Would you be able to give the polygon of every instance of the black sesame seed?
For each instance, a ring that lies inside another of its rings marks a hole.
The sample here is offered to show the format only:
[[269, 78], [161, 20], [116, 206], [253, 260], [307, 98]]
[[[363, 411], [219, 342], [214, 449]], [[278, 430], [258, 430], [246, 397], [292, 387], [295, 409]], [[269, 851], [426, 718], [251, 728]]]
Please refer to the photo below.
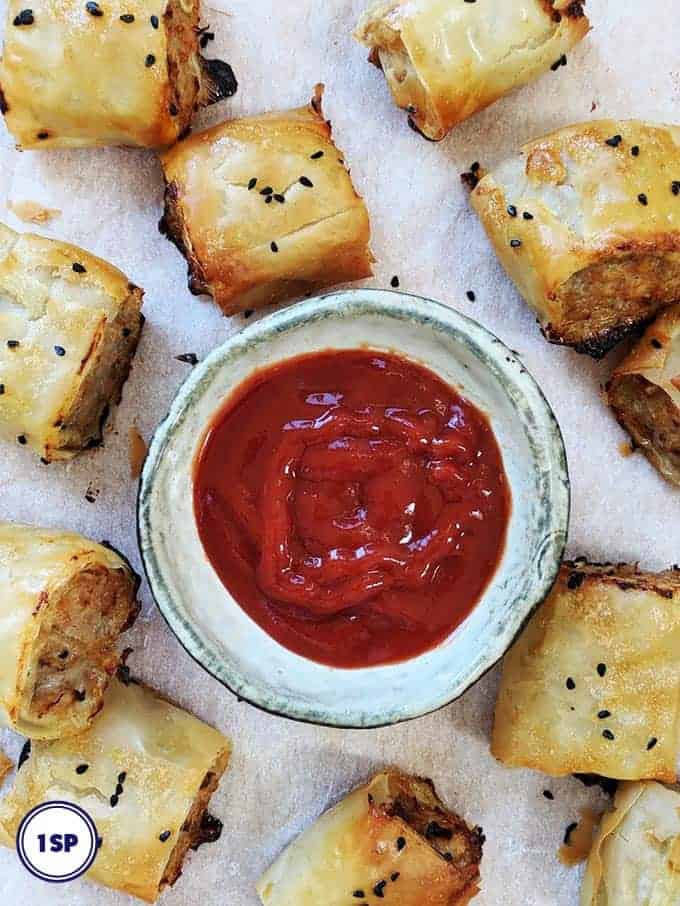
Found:
[[384, 889], [387, 885], [387, 881], [381, 879], [373, 888], [373, 892], [376, 897], [380, 899], [384, 898]]
[[267, 204], [271, 204], [273, 201], [273, 195], [267, 195], [267, 196], [265, 199], [265, 203]]
[[148, 68], [152, 67], [155, 63], [156, 59], [155, 55], [151, 54], [148, 54], [145, 59], [145, 66]]
[[680, 181], [673, 181], [671, 185], [671, 189], [672, 193], [676, 196], [680, 195]]
[[279, 249], [277, 243], [275, 242], [271, 242], [270, 248], [273, 253], [278, 253]]
[[313, 183], [308, 177], [304, 176], [302, 176], [299, 181], [302, 185], [308, 188], [313, 188]]
[[281, 204], [285, 203], [285, 196], [281, 194], [274, 194], [273, 196], [275, 201], [276, 201]]
[[510, 240], [510, 246], [513, 248], [518, 248], [522, 245], [521, 240], [517, 239], [514, 239]]
[[474, 291], [470, 290], [466, 291], [466, 296], [468, 300], [474, 302], [476, 298]]
[[194, 366], [199, 362], [198, 358], [196, 354], [192, 353], [185, 353], [187, 354], [182, 354], [175, 357], [177, 361]]
[[115, 793], [118, 797], [122, 795], [124, 791], [122, 783], [118, 783], [116, 787]]
[[34, 24], [34, 17], [32, 9], [25, 9], [18, 14], [13, 21], [13, 25], [18, 27], [23, 26], [29, 26]]
[[69, 653], [68, 649], [64, 649], [58, 655], [59, 659], [64, 660], [68, 658], [69, 654]]
[[607, 669], [605, 664], [600, 662], [597, 666], [597, 672], [600, 677], [604, 677]]
[[452, 862], [453, 861], [453, 857], [452, 853], [446, 851], [443, 855], [444, 860], [448, 862]]
[[260, 191], [260, 194], [264, 196], [270, 196], [272, 195], [274, 191], [272, 187], [268, 186], [266, 187]]
[[81, 274], [86, 273], [86, 269], [82, 264], [78, 263], [73, 263], [72, 268], [74, 272]]
[[86, 692], [83, 690], [76, 690], [74, 693], [75, 699], [80, 702], [84, 701], [86, 697]]
[[123, 771], [118, 776], [118, 783], [122, 784], [123, 783], [125, 782], [127, 776], [127, 772]]
[[310, 159], [314, 160], [318, 160], [322, 158], [324, 156], [324, 152], [320, 150], [311, 155]]
[[18, 759], [17, 766], [17, 771], [21, 769], [30, 756], [31, 750], [31, 740], [27, 739], [22, 748]]
[[616, 148], [620, 145], [623, 139], [622, 139], [622, 135], [618, 134], [606, 140], [605, 142], [608, 146]]
[[663, 345], [658, 339], [654, 338], [651, 340], [651, 344], [654, 348], [659, 349], [663, 348]]
[[631, 155], [635, 157], [639, 156], [640, 152], [640, 150], [639, 146], [635, 145], [631, 148]]
[[158, 29], [159, 25], [159, 20], [157, 16], [153, 14], [150, 18], [150, 22], [152, 26], [154, 29]]
[[170, 103], [169, 108], [169, 112], [171, 116], [177, 116], [179, 112], [179, 110], [175, 103]]
[[569, 691], [574, 690], [576, 685], [574, 680], [570, 677], [568, 677], [566, 681], [566, 686]]
[[567, 583], [567, 587], [571, 590], [574, 590], [580, 587], [583, 582], [585, 578], [585, 574], [581, 572], [572, 572], [569, 576]]
[[135, 18], [136, 17], [132, 14], [124, 14], [120, 16], [120, 20], [126, 24], [130, 24], [134, 22]]
[[645, 193], [640, 193], [637, 197], [639, 202], [644, 206], [648, 206], [648, 199]]
[[128, 328], [123, 328], [122, 333], [123, 338], [128, 338], [131, 334], [131, 330]]
[[40, 457], [40, 462], [44, 465], [50, 465], [49, 460], [43, 457]]
[[608, 729], [606, 729], [602, 732], [602, 736], [606, 739], [609, 740], [613, 740], [615, 739], [614, 735], [612, 731]]
[[391, 285], [393, 288], [397, 288], [400, 286], [400, 282], [399, 277], [395, 275], [395, 276], [392, 277], [391, 281]]
[[253, 177], [254, 178], [251, 178], [248, 184], [248, 190], [251, 191], [254, 189], [257, 183], [257, 178]]
[[0, 384], [0, 395], [4, 395], [5, 391], [5, 385], [1, 383]]
[[110, 805], [113, 809], [118, 803], [118, 796], [114, 794], [110, 798]]
[[100, 7], [98, 3], [93, 0], [88, 0], [85, 6], [86, 9], [89, 14], [95, 17], [99, 17], [103, 16], [103, 12]]
[[565, 845], [569, 845], [571, 835], [578, 826], [578, 822], [572, 822], [566, 828], [564, 836], [563, 841]]
[[400, 876], [400, 872], [393, 872], [390, 877], [391, 882], [396, 882]]
[[365, 892], [362, 890], [355, 890], [352, 895], [355, 898], [359, 899], [363, 899], [365, 896]]
[[647, 744], [647, 750], [649, 751], [653, 749], [657, 744], [658, 740], [656, 737], [652, 737]]
[[507, 212], [512, 218], [517, 217], [517, 209], [515, 205], [509, 205], [507, 208]]
[[244, 318], [248, 319], [249, 318], [254, 314], [254, 310], [250, 309], [243, 311]]
[[8, 340], [6, 346], [11, 349], [16, 348], [20, 346], [20, 342], [17, 340]]
[[63, 346], [55, 345], [54, 350], [57, 356], [62, 357], [66, 356], [66, 351]]
[[611, 712], [610, 711], [605, 709], [598, 712], [598, 719], [606, 719], [610, 717], [611, 716]]
[[89, 765], [87, 764], [79, 764], [76, 768], [75, 770], [78, 775], [82, 775], [83, 774], [89, 769]]
[[166, 830], [159, 835], [159, 840], [164, 843], [165, 842], [169, 839], [171, 835], [171, 831], [170, 830]]
[[523, 215], [523, 219], [529, 221], [534, 219], [534, 216], [529, 212], [524, 211]]
[[546, 789], [544, 790], [543, 791], [543, 795], [546, 799], [550, 800], [554, 800], [554, 795], [550, 790]]
[[40, 140], [45, 140], [49, 138], [49, 132], [44, 130], [41, 131], [37, 133], [37, 138]]
[[396, 847], [398, 851], [401, 851], [406, 845], [406, 839], [402, 836], [401, 836], [397, 838], [396, 843]]
[[17, 440], [20, 445], [25, 445], [27, 444], [27, 440], [26, 436], [22, 434], [17, 437]]

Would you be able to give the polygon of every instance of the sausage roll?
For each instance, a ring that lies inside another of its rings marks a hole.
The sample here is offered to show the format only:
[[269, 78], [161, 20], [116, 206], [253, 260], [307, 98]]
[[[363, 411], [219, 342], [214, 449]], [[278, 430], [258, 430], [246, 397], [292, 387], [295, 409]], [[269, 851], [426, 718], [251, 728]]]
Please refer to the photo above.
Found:
[[602, 120], [568, 127], [525, 145], [519, 154], [479, 181], [470, 198], [504, 267], [536, 314], [547, 339], [599, 358], [638, 326], [650, 320], [658, 310], [680, 299], [680, 127], [655, 125], [641, 122]]
[[29, 758], [17, 774], [14, 785], [0, 805], [0, 844], [13, 847], [18, 826], [29, 809], [47, 800], [63, 800], [82, 806], [93, 820], [101, 839], [98, 854], [86, 877], [104, 885], [125, 892], [153, 904], [163, 888], [176, 882], [189, 848], [219, 837], [221, 823], [206, 812], [208, 805], [230, 758], [230, 743], [221, 733], [140, 685], [114, 680], [107, 690], [104, 710], [88, 730], [77, 737], [49, 742], [33, 743]]
[[468, 2], [452, 3], [448, 0], [378, 0], [363, 14], [354, 36], [371, 50], [369, 60], [383, 70], [396, 104], [408, 113], [410, 125], [430, 140], [442, 140], [455, 125], [488, 106], [511, 90], [527, 84], [549, 69], [556, 70], [567, 62], [566, 55], [589, 31], [589, 23], [584, 11], [585, 0], [489, 0], [473, 4]]
[[189, 287], [194, 294], [209, 293], [227, 315], [282, 300], [312, 289], [371, 276], [370, 229], [367, 209], [355, 190], [343, 158], [332, 141], [330, 124], [324, 120], [321, 107], [322, 89], [319, 85], [309, 107], [223, 123], [174, 147], [161, 158], [166, 181], [165, 212], [160, 228], [185, 256], [189, 265]]
[[9, 0], [3, 57], [0, 63], [0, 108], [14, 137], [22, 149], [66, 148], [117, 145], [150, 148], [168, 147], [188, 130], [194, 111], [235, 92], [236, 82], [229, 66], [219, 61], [204, 61], [200, 55], [199, 0], [58, 0], [33, 0], [30, 9], [24, 7], [24, 0]]
[[87, 727], [102, 705], [104, 690], [120, 662], [115, 646], [118, 636], [133, 623], [139, 611], [136, 596], [139, 580], [127, 562], [112, 550], [76, 534], [0, 522], [0, 725], [10, 726], [33, 738], [54, 738], [78, 733]]
[[657, 574], [642, 572], [631, 566], [592, 565], [582, 560], [564, 564], [554, 589], [506, 657], [496, 709], [491, 752], [506, 765], [536, 769], [555, 776], [584, 773], [625, 780], [652, 779], [675, 781], [680, 725], [680, 569]]
[[444, 807], [431, 782], [391, 770], [377, 775], [366, 785], [356, 790], [321, 818], [283, 853], [258, 882], [257, 889], [264, 906], [343, 906], [373, 902], [383, 898], [396, 906], [465, 906], [479, 891], [479, 869], [484, 839], [480, 828], [472, 829], [459, 817]]
[[673, 906], [680, 903], [680, 794], [655, 783], [626, 783], [617, 790], [614, 810], [605, 816], [592, 847], [586, 869], [581, 894], [581, 906]]
[[111, 405], [118, 402], [136, 349], [143, 320], [140, 312], [143, 292], [110, 264], [76, 247], [30, 234], [17, 234], [0, 223], [0, 436], [30, 447], [46, 461], [69, 459], [85, 448], [98, 444]]
[[680, 486], [680, 303], [662, 312], [649, 327], [643, 337], [616, 370], [607, 386], [608, 400], [623, 428], [629, 433], [635, 444], [666, 479]]

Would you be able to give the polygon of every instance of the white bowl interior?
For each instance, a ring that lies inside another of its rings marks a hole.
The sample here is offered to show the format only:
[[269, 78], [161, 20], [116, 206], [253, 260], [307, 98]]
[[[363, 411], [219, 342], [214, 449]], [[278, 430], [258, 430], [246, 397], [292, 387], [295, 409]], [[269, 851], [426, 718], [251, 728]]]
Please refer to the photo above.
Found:
[[[450, 702], [499, 659], [553, 581], [563, 549], [568, 521], [568, 481], [561, 435], [547, 403], [520, 361], [495, 337], [448, 307], [398, 293], [358, 290], [301, 303], [253, 325], [218, 349], [196, 369], [180, 391], [167, 418], [154, 438], [141, 482], [139, 515], [142, 552], [154, 595], [169, 624], [190, 653], [237, 694], [267, 710], [310, 721], [341, 726], [372, 727], [418, 716]], [[437, 648], [409, 661], [381, 667], [345, 670], [314, 663], [282, 647], [245, 614], [222, 584], [202, 549], [193, 512], [192, 467], [207, 425], [234, 389], [256, 370], [285, 358], [321, 350], [363, 347], [397, 352], [426, 366], [458, 390], [488, 416], [499, 444], [512, 492], [512, 511], [504, 555], [495, 575], [477, 607], [457, 630]]]

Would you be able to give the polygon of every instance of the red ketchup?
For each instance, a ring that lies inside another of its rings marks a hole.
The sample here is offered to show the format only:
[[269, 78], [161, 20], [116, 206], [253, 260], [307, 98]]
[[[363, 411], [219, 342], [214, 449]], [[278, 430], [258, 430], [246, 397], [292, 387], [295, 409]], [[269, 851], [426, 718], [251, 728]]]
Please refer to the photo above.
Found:
[[194, 510], [204, 550], [224, 585], [248, 615], [279, 643], [304, 657], [336, 667], [355, 668], [401, 661], [427, 651], [446, 638], [471, 612], [493, 575], [502, 556], [511, 506], [510, 494], [497, 442], [485, 416], [428, 369], [396, 355], [364, 349], [324, 352], [290, 359], [261, 371], [237, 389], [210, 426], [194, 468]]

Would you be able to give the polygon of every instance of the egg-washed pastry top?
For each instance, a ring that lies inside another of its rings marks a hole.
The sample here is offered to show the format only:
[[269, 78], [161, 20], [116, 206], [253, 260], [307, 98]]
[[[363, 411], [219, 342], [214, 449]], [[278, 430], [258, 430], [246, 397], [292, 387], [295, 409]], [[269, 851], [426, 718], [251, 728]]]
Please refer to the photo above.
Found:
[[635, 444], [666, 479], [680, 487], [680, 302], [662, 311], [614, 372], [607, 388], [609, 402], [622, 426], [629, 432]]
[[82, 732], [100, 710], [106, 685], [121, 660], [115, 646], [121, 633], [133, 623], [139, 610], [136, 597], [139, 580], [125, 559], [114, 551], [74, 533], [0, 522], [0, 724], [35, 738], [53, 738]]
[[183, 253], [189, 263], [190, 289], [196, 293], [209, 293], [227, 314], [285, 299], [310, 289], [371, 276], [370, 227], [367, 209], [354, 188], [345, 159], [333, 143], [330, 124], [324, 119], [321, 108], [322, 86], [318, 86], [312, 102], [304, 108], [225, 122], [176, 145], [161, 157], [166, 183], [165, 214], [160, 227]]
[[45, 460], [69, 459], [101, 439], [101, 430], [111, 405], [118, 402], [138, 341], [143, 320], [140, 313], [143, 291], [129, 282], [125, 275], [108, 263], [75, 246], [29, 234], [18, 234], [0, 223], [0, 437], [28, 446]]
[[500, 260], [523, 296], [536, 312], [544, 334], [550, 340], [599, 357], [639, 325], [649, 321], [660, 308], [680, 299], [680, 128], [637, 121], [600, 120], [570, 126], [526, 144], [521, 151], [481, 179], [471, 195], [471, 203], [479, 215]]
[[230, 743], [221, 733], [140, 685], [113, 680], [107, 692], [102, 713], [87, 732], [73, 738], [47, 743], [33, 743], [28, 761], [19, 770], [13, 787], [0, 804], [0, 843], [12, 847], [20, 821], [31, 808], [47, 800], [64, 800], [81, 806], [92, 818], [102, 841], [95, 860], [86, 877], [149, 902], [155, 902], [162, 888], [178, 879], [188, 847], [198, 845], [212, 822], [206, 820], [206, 807], [230, 758]]
[[582, 906], [677, 906], [680, 902], [680, 794], [657, 783], [624, 783], [617, 792], [613, 811], [604, 816], [590, 853], [583, 882], [580, 902]]
[[654, 574], [623, 565], [592, 565], [583, 560], [565, 564], [551, 593], [505, 658], [493, 729], [492, 752], [506, 766], [532, 768], [554, 776], [585, 772], [623, 780], [655, 779], [673, 783], [676, 777], [680, 723], [680, 569]]
[[20, 147], [28, 149], [121, 145], [155, 148], [169, 146], [185, 132], [196, 109], [235, 92], [237, 88], [229, 67], [217, 61], [204, 61], [199, 54], [199, 0], [30, 0], [9, 0], [0, 73], [0, 109]]
[[566, 64], [566, 55], [589, 31], [589, 23], [584, 11], [584, 0], [482, 0], [478, 2], [442, 0], [378, 0], [363, 14], [354, 36], [371, 49], [370, 60], [382, 69], [397, 105], [407, 111], [410, 123], [427, 138], [441, 141], [453, 127], [513, 89], [526, 84], [551, 67], [556, 71]]
[[343, 906], [384, 901], [395, 906], [466, 906], [479, 890], [479, 867], [484, 839], [480, 829], [471, 829], [458, 815], [446, 810], [429, 781], [388, 770], [353, 792], [292, 843], [258, 882], [257, 889], [264, 906]]

